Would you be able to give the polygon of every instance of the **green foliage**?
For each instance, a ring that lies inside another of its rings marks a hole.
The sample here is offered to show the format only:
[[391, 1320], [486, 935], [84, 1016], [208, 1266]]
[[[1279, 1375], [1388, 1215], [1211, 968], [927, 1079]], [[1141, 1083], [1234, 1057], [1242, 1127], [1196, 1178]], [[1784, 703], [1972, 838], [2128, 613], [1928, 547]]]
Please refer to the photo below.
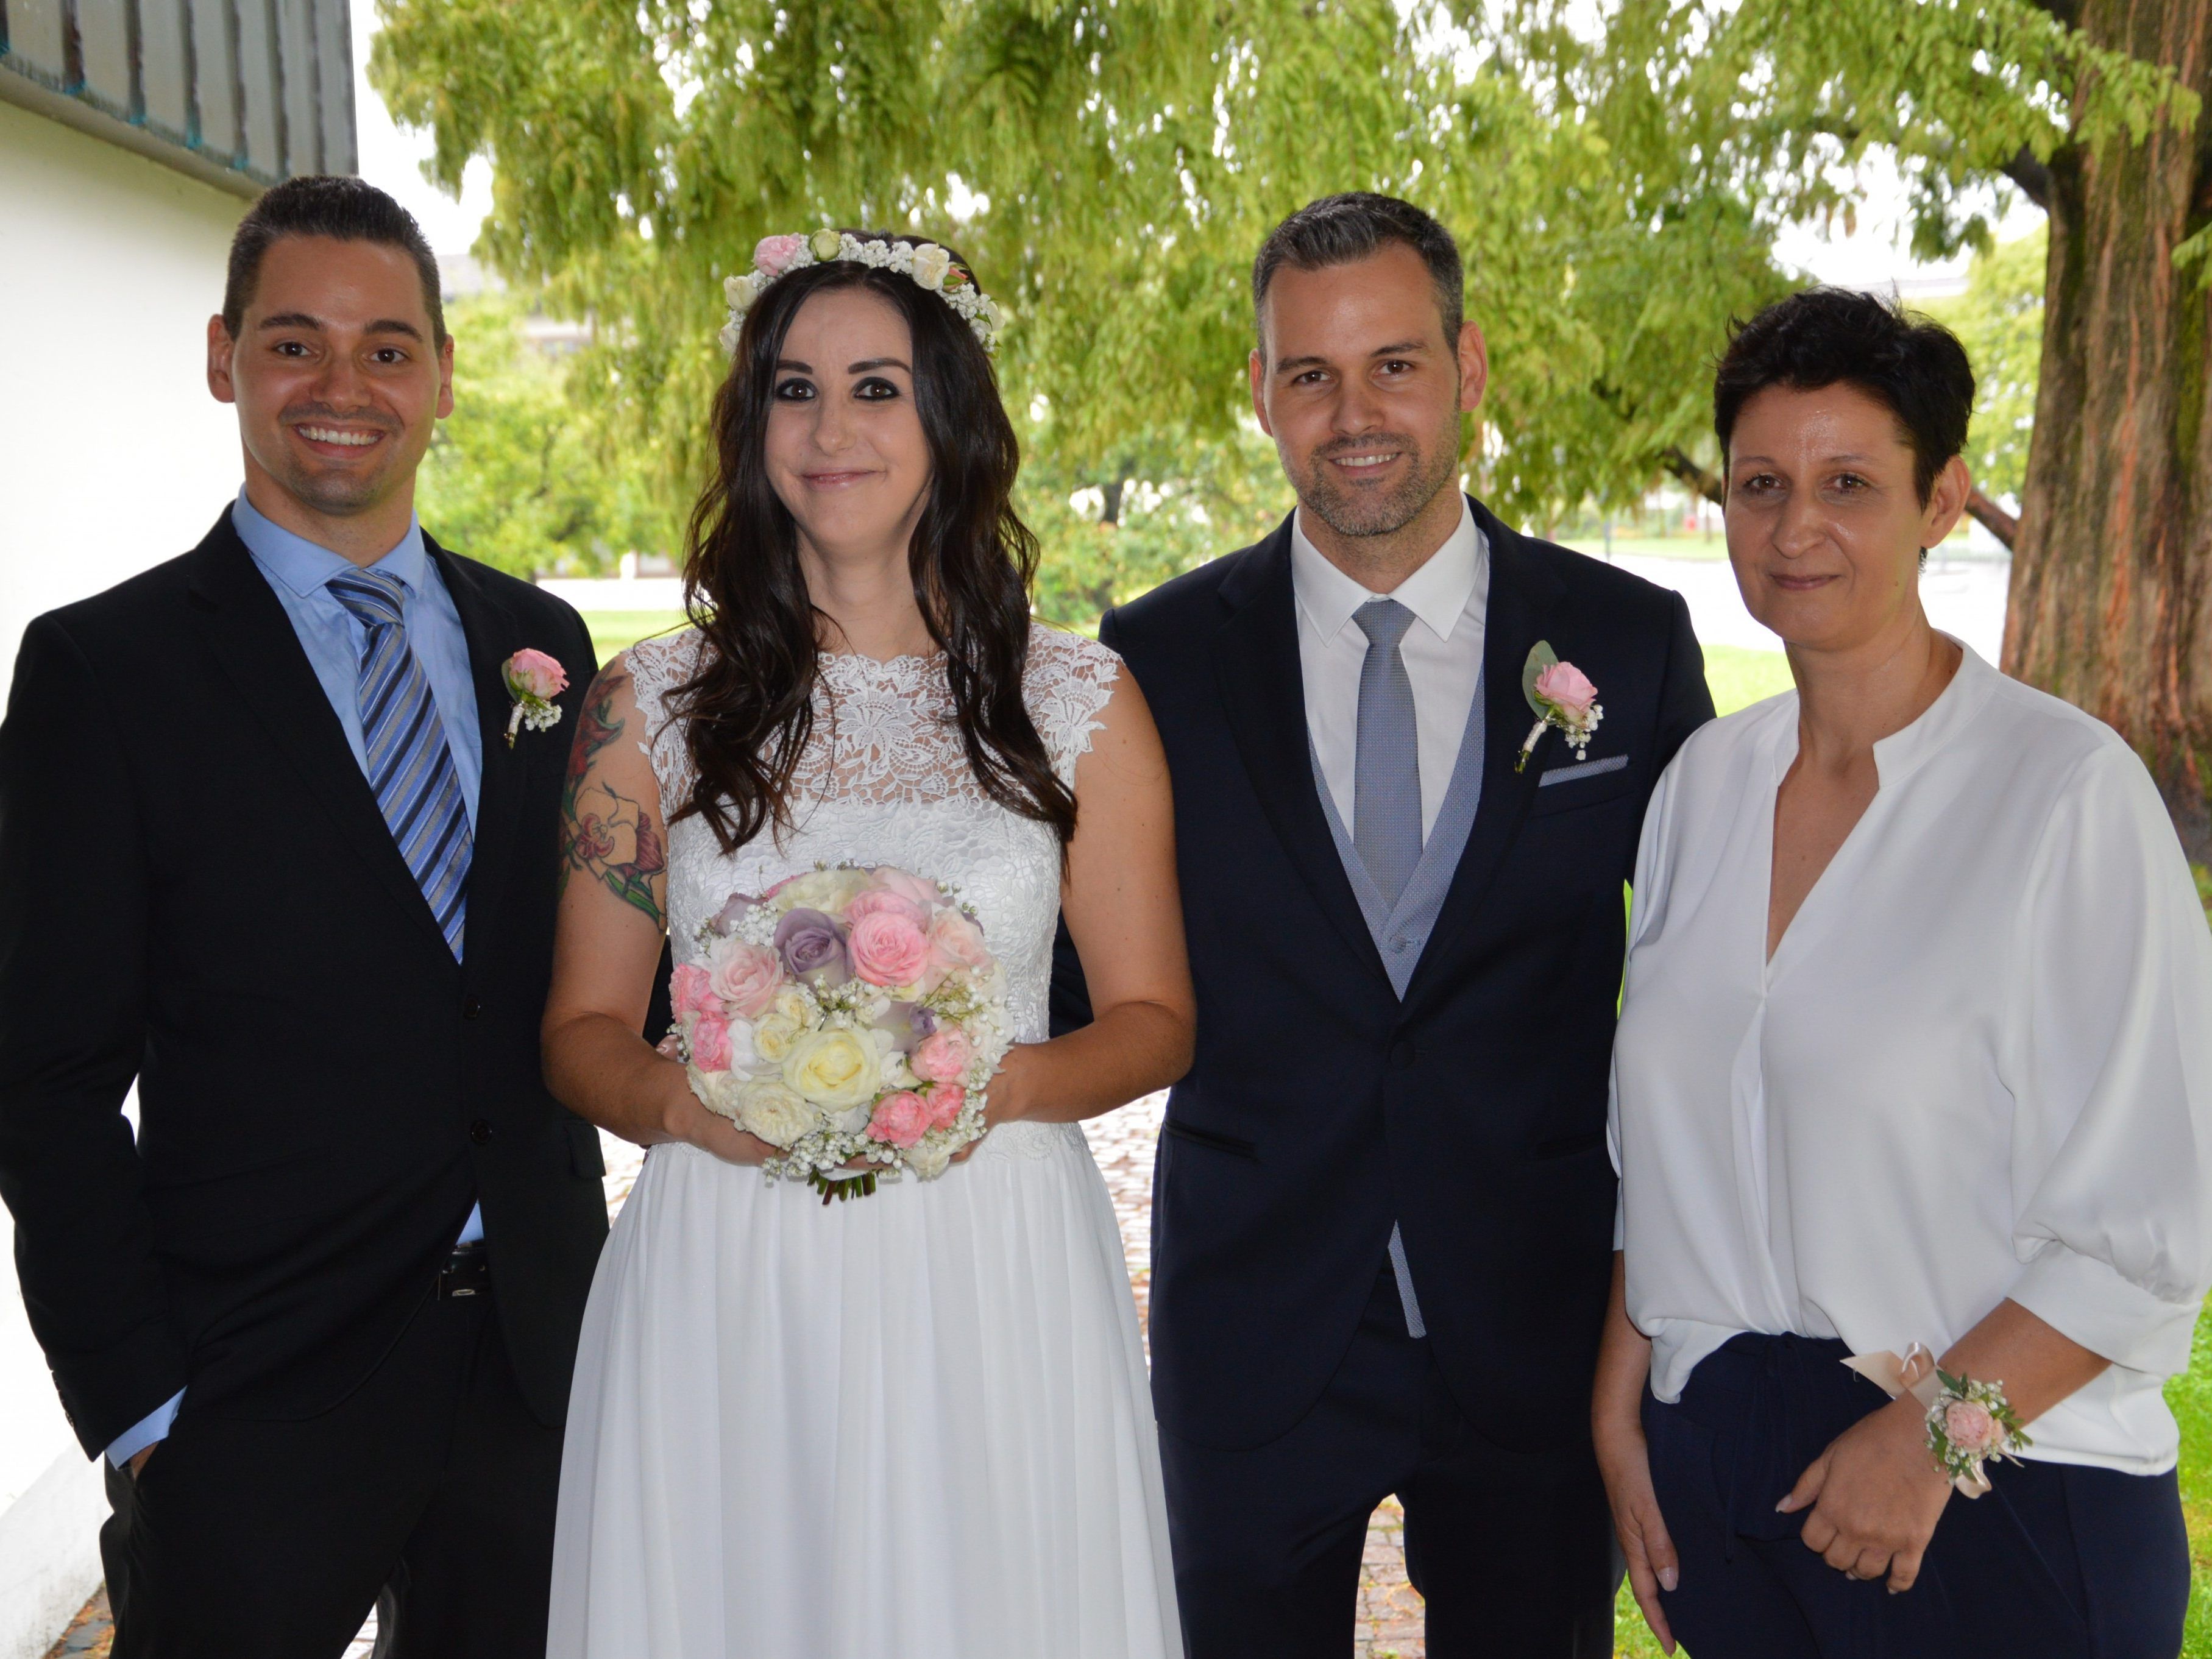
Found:
[[[1787, 288], [1768, 251], [1781, 224], [1850, 210], [1858, 165], [1878, 146], [1895, 154], [1914, 194], [1914, 247], [1926, 256], [1988, 243], [1987, 185], [2075, 147], [2128, 142], [2197, 109], [2167, 72], [2094, 46], [2030, 0], [1466, 0], [1451, 6], [1346, 0], [383, 0], [370, 75], [398, 118], [435, 131], [434, 176], [453, 188], [472, 155], [494, 160], [494, 208], [479, 249], [514, 279], [545, 283], [553, 306], [601, 323], [573, 383], [609, 441], [647, 447], [672, 500], [687, 497], [702, 466], [706, 403], [720, 374], [720, 285], [764, 233], [838, 222], [908, 228], [954, 240], [1013, 316], [1000, 368], [1011, 407], [1034, 418], [1050, 453], [1028, 497], [1054, 551], [1063, 611], [1179, 564], [1239, 445], [1251, 255], [1273, 222], [1315, 195], [1361, 186], [1406, 194], [1434, 210], [1462, 241], [1471, 307], [1492, 341], [1493, 392], [1472, 433], [1474, 486], [1508, 516], [1543, 525], [1585, 501], [1604, 508], [1633, 501], [1677, 450], [1709, 458], [1707, 380], [1726, 325]], [[1121, 478], [1133, 454], [1172, 507], [1150, 507], [1109, 541], [1058, 518], [1052, 489]]]
[[668, 493], [650, 462], [601, 441], [588, 410], [564, 395], [562, 368], [523, 337], [527, 305], [514, 296], [494, 295], [463, 299], [448, 310], [448, 324], [456, 339], [454, 413], [441, 425], [419, 473], [419, 511], [434, 535], [471, 556], [521, 576], [547, 573], [601, 574], [627, 550], [659, 551], [674, 545]]
[[1977, 377], [1977, 394], [1966, 458], [1978, 487], [1992, 497], [2020, 498], [2024, 487], [2042, 348], [2047, 232], [2040, 228], [2031, 234], [1975, 255], [1964, 295], [1928, 304], [1923, 309], [1956, 331], [1968, 352]]
[[[1128, 446], [1109, 455], [1098, 471], [1071, 464], [1047, 422], [1027, 445], [1018, 505], [1025, 520], [1040, 538], [1042, 557], [1035, 604], [1039, 614], [1060, 625], [1091, 629], [1105, 609], [1140, 595], [1165, 580], [1267, 534], [1291, 507], [1292, 497], [1271, 442], [1248, 421], [1219, 435], [1184, 434], [1177, 445]], [[1114, 495], [1114, 517], [1107, 520], [1109, 494]]]

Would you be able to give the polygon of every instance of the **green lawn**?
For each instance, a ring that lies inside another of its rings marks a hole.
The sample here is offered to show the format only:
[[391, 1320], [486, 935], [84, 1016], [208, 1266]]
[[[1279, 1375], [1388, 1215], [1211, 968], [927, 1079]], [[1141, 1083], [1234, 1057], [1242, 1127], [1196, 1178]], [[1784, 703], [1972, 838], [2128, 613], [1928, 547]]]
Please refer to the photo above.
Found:
[[595, 653], [601, 663], [642, 638], [684, 627], [687, 619], [682, 612], [635, 611], [600, 611], [582, 613], [592, 639]]

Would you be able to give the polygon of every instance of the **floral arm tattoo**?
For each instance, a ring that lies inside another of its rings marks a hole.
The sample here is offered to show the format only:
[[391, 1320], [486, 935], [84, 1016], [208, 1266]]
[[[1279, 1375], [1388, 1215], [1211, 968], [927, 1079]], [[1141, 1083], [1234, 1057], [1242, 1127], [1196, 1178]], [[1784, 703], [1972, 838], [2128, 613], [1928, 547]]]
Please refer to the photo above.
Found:
[[665, 915], [654, 896], [653, 880], [665, 873], [667, 860], [662, 838], [647, 809], [590, 775], [595, 757], [622, 737], [626, 723], [615, 711], [615, 696], [629, 681], [626, 672], [612, 667], [599, 674], [583, 701], [562, 793], [560, 884], [564, 890], [572, 872], [580, 872], [602, 883], [618, 898], [641, 911], [657, 925], [665, 927]]

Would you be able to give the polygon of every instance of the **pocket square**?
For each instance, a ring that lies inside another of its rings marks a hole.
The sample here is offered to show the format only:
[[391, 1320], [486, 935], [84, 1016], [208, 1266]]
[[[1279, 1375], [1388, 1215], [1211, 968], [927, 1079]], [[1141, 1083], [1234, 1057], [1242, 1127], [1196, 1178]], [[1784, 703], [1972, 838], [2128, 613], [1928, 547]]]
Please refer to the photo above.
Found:
[[1613, 772], [1626, 768], [1630, 757], [1624, 754], [1551, 769], [1540, 774], [1537, 787], [1543, 787]]

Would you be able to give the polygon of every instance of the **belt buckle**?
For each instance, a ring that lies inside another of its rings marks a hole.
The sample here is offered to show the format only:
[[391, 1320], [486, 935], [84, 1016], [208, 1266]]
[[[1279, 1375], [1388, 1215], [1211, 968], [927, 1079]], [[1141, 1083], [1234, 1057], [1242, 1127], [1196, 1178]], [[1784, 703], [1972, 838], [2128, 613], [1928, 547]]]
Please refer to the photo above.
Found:
[[449, 1256], [437, 1279], [437, 1299], [441, 1301], [470, 1298], [489, 1293], [489, 1261], [481, 1242], [456, 1247]]

